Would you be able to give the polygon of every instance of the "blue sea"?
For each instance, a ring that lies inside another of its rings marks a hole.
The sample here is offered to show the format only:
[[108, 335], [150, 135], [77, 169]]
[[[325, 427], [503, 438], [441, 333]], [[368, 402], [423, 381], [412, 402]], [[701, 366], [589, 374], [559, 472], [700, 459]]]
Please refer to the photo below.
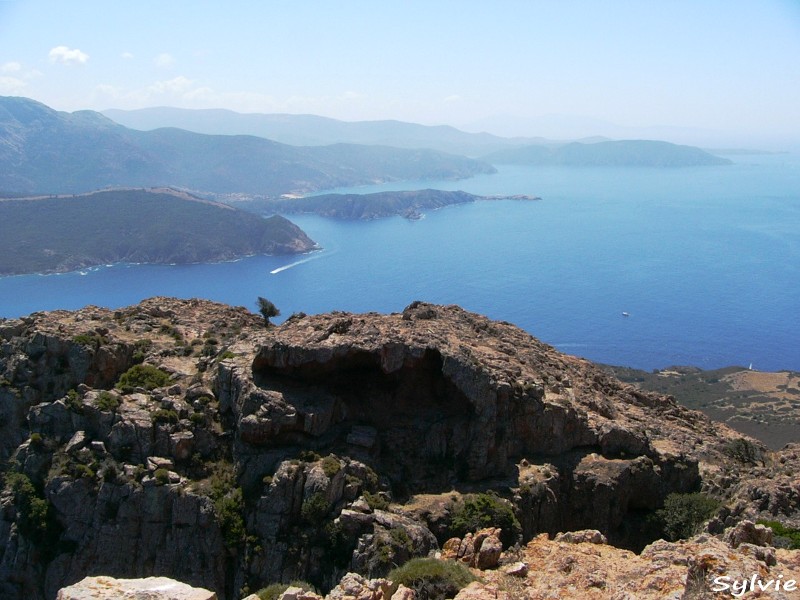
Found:
[[542, 201], [491, 201], [433, 211], [417, 222], [398, 217], [369, 222], [344, 222], [309, 216], [291, 218], [325, 249], [301, 257], [253, 257], [230, 263], [180, 266], [113, 265], [70, 274], [0, 277], [0, 316], [15, 317], [35, 311], [96, 305], [120, 308], [153, 295], [208, 298], [254, 309], [257, 295], [271, 298], [286, 316], [297, 311], [312, 313], [332, 310], [396, 312], [415, 299], [459, 306], [516, 324], [558, 349], [596, 361], [651, 370], [672, 365], [695, 365], [707, 369], [739, 364], [761, 370], [800, 369], [800, 156], [782, 154], [737, 156], [732, 166], [670, 169], [620, 168], [500, 167], [498, 173], [459, 181], [408, 182], [338, 190], [363, 192], [431, 187], [483, 194], [525, 194], [541, 196]]

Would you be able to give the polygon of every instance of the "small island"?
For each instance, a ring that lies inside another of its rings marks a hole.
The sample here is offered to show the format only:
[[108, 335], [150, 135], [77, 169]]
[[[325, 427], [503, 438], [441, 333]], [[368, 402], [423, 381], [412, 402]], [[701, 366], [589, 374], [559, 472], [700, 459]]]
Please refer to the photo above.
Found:
[[401, 216], [411, 220], [422, 219], [425, 210], [433, 210], [449, 206], [489, 200], [541, 200], [537, 197], [529, 195], [491, 196], [480, 196], [461, 191], [449, 191], [429, 189], [410, 191], [393, 191], [364, 194], [328, 194], [294, 198], [261, 199], [235, 202], [237, 207], [264, 214], [296, 214], [311, 213], [330, 218], [348, 220], [370, 220], [392, 216]]
[[692, 146], [672, 144], [668, 142], [649, 140], [616, 140], [592, 143], [544, 144], [527, 145], [498, 151], [482, 157], [484, 160], [493, 164], [505, 164], [539, 166], [599, 167], [687, 167], [729, 165], [731, 161]]
[[308, 252], [318, 246], [298, 227], [281, 216], [265, 218], [219, 203], [209, 201], [169, 188], [109, 190], [77, 195], [0, 199], [0, 275], [65, 272], [98, 265], [124, 262], [130, 263], [177, 264], [226, 261], [257, 254], [294, 254]]

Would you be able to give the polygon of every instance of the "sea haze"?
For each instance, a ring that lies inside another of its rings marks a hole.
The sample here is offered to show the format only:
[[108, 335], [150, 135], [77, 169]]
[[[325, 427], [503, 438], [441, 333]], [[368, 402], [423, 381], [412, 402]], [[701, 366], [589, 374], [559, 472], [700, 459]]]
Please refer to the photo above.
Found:
[[800, 161], [796, 155], [734, 156], [735, 165], [672, 169], [630, 168], [501, 167], [498, 173], [460, 181], [403, 183], [336, 190], [342, 193], [421, 188], [460, 189], [477, 194], [531, 194], [544, 200], [483, 202], [434, 211], [418, 222], [396, 217], [368, 222], [333, 221], [313, 216], [292, 216], [293, 220], [325, 249], [304, 257], [254, 257], [231, 263], [181, 266], [120, 265], [61, 275], [0, 278], [0, 316], [14, 317], [38, 310], [77, 308], [87, 304], [120, 307], [154, 295], [209, 298], [254, 309], [256, 296], [270, 297], [286, 316], [298, 310], [310, 313], [331, 310], [394, 312], [416, 299], [457, 305], [511, 322], [564, 351], [601, 362], [651, 369], [682, 363], [711, 368], [740, 364], [763, 370], [800, 369], [800, 177]]

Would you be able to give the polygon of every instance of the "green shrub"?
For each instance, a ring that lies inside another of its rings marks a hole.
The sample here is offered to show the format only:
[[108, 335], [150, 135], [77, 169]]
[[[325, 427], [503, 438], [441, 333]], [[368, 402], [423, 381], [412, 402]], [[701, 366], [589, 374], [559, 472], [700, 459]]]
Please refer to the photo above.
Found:
[[477, 578], [461, 563], [430, 558], [416, 558], [393, 570], [389, 573], [387, 578], [397, 585], [401, 584], [412, 589], [416, 592], [418, 600], [439, 600], [447, 598], [452, 598], [463, 588]]
[[663, 508], [656, 511], [656, 517], [667, 540], [672, 541], [688, 538], [697, 533], [701, 524], [713, 515], [720, 506], [718, 501], [701, 493], [682, 494], [672, 493], [666, 497]]
[[84, 478], [92, 480], [96, 477], [96, 473], [90, 466], [83, 464], [77, 463], [79, 464], [75, 464], [73, 471], [74, 471], [76, 477]]
[[496, 495], [483, 493], [466, 495], [461, 501], [456, 502], [451, 510], [450, 523], [449, 527], [450, 537], [463, 537], [467, 534], [488, 527], [501, 527], [501, 541], [506, 548], [516, 542], [521, 532], [521, 526], [514, 513], [511, 504]]
[[139, 387], [149, 390], [164, 386], [169, 382], [170, 376], [168, 373], [151, 365], [141, 364], [133, 366], [121, 376], [117, 384], [120, 389], [125, 392], [130, 392]]
[[21, 534], [39, 546], [46, 558], [51, 556], [55, 546], [59, 528], [53, 514], [51, 506], [45, 498], [39, 494], [30, 479], [22, 473], [8, 472], [5, 478], [6, 489], [13, 495], [17, 514], [16, 522]]
[[379, 534], [375, 536], [375, 548], [377, 552], [374, 554], [368, 565], [368, 569], [370, 577], [381, 576], [385, 576], [391, 567], [405, 562], [409, 560], [413, 554], [414, 550], [413, 541], [405, 530], [401, 528], [392, 528], [387, 534]]
[[224, 496], [215, 501], [214, 505], [220, 527], [222, 531], [223, 537], [228, 547], [235, 547], [240, 545], [244, 542], [246, 530], [243, 515], [244, 505], [242, 487], [237, 487]]
[[158, 409], [151, 415], [151, 419], [153, 423], [158, 423], [173, 424], [177, 423], [179, 419], [177, 414], [174, 410], [164, 409]]
[[205, 424], [206, 418], [205, 414], [201, 412], [195, 412], [190, 415], [190, 420], [194, 425], [202, 427]]
[[165, 485], [169, 483], [169, 471], [164, 468], [158, 468], [154, 473], [154, 477], [158, 485]]
[[372, 510], [384, 510], [388, 509], [390, 502], [381, 495], [376, 493], [374, 494], [366, 491], [362, 494], [364, 499]]
[[301, 508], [301, 518], [309, 524], [315, 525], [319, 525], [330, 510], [331, 507], [326, 498], [324, 493], [318, 492], [303, 501]]
[[774, 534], [776, 547], [784, 547], [795, 550], [800, 549], [800, 529], [790, 528], [777, 521], [765, 520], [759, 520], [758, 523], [771, 528]]
[[115, 411], [119, 407], [120, 403], [119, 398], [110, 392], [104, 390], [97, 395], [96, 404], [101, 411]]
[[102, 477], [104, 481], [108, 482], [112, 482], [116, 481], [119, 473], [116, 464], [112, 463], [114, 462], [110, 460], [104, 463], [104, 467], [102, 471]]
[[212, 474], [209, 479], [209, 496], [213, 502], [217, 519], [227, 546], [231, 548], [239, 546], [244, 543], [246, 530], [243, 516], [244, 506], [243, 491], [241, 487], [236, 487], [236, 478], [234, 465], [225, 461], [220, 461], [211, 465]]
[[299, 455], [299, 460], [303, 462], [307, 462], [307, 463], [319, 461], [322, 458], [319, 454], [311, 450], [302, 450]]
[[97, 333], [93, 333], [91, 334], [81, 334], [73, 337], [73, 342], [77, 343], [77, 344], [97, 349], [103, 344], [107, 343], [107, 338]]
[[134, 364], [139, 364], [143, 362], [145, 358], [147, 353], [151, 348], [153, 344], [152, 340], [145, 338], [137, 340], [134, 344], [134, 352], [132, 356], [132, 360]]
[[723, 448], [723, 452], [735, 460], [743, 464], [754, 465], [763, 464], [763, 453], [759, 447], [751, 441], [745, 438], [738, 438], [727, 443]]
[[66, 395], [66, 404], [68, 409], [78, 414], [83, 414], [84, 409], [82, 401], [78, 393], [75, 389], [70, 389]]
[[341, 469], [341, 465], [338, 459], [331, 455], [325, 457], [322, 461], [321, 465], [324, 472], [328, 478], [333, 478]]
[[35, 448], [42, 448], [44, 440], [41, 433], [35, 432], [30, 435], [30, 439], [31, 445]]

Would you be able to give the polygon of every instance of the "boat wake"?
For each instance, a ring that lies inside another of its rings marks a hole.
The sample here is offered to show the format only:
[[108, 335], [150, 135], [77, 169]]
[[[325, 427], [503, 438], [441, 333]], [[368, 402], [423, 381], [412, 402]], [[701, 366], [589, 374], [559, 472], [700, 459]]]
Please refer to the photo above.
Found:
[[277, 268], [270, 271], [270, 274], [274, 275], [297, 266], [311, 261], [320, 258], [323, 254], [320, 252], [308, 257], [298, 261]]

